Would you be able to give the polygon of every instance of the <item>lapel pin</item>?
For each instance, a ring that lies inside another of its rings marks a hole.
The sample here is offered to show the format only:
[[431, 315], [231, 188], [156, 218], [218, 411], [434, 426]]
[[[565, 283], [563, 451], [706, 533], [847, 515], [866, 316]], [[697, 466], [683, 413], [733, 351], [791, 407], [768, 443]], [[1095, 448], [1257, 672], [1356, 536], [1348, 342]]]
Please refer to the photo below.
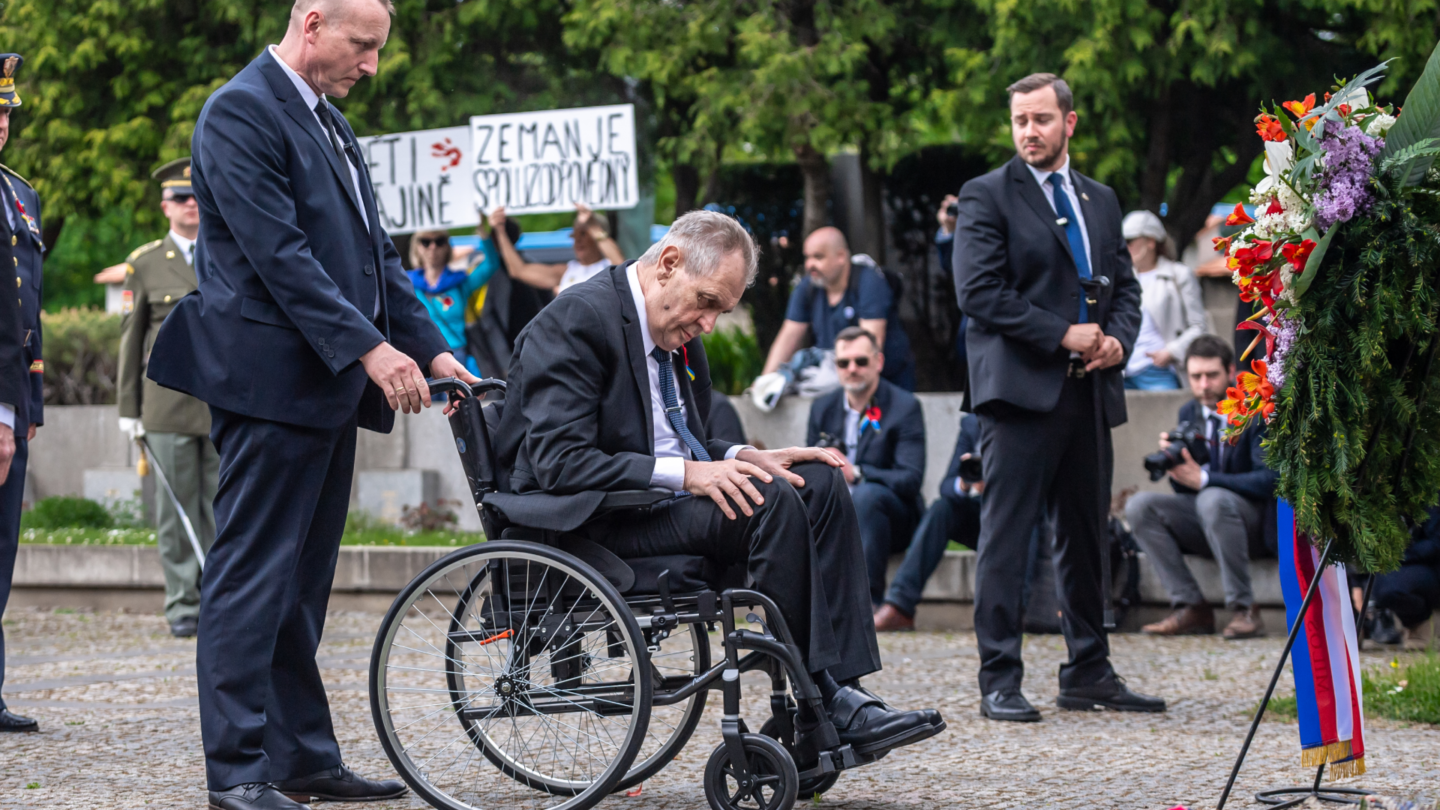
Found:
[[1068, 223], [1068, 218], [1063, 217], [1056, 219], [1056, 223], [1058, 226], [1065, 227]]
[[1086, 193], [1082, 192], [1081, 191], [1081, 195], [1080, 195], [1082, 199], [1088, 202], [1090, 199]]

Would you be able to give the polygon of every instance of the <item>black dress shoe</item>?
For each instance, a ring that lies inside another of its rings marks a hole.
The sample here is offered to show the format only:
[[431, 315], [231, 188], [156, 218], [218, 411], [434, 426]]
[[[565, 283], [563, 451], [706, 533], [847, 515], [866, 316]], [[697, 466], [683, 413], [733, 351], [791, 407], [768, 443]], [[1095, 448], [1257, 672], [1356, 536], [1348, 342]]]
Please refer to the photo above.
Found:
[[947, 728], [945, 722], [936, 710], [902, 711], [890, 707], [874, 694], [860, 686], [843, 686], [829, 701], [827, 708], [841, 743], [851, 745], [857, 753], [868, 756], [880, 754], [899, 747], [912, 744], [936, 735]]
[[1018, 689], [994, 691], [982, 697], [981, 712], [983, 716], [992, 720], [1018, 722], [1039, 722], [1043, 717], [1023, 695]]
[[1167, 711], [1164, 699], [1136, 693], [1130, 690], [1120, 676], [1113, 675], [1094, 685], [1084, 687], [1062, 688], [1057, 699], [1057, 706], [1062, 709], [1083, 711], [1109, 709], [1117, 711], [1158, 713]]
[[6, 709], [0, 709], [0, 732], [38, 732], [38, 722], [33, 719], [15, 714]]
[[194, 637], [197, 633], [198, 629], [198, 619], [195, 617], [183, 617], [170, 624], [170, 631], [173, 637], [180, 638]]
[[296, 801], [318, 801], [361, 802], [393, 799], [404, 795], [408, 789], [405, 784], [397, 780], [371, 780], [359, 776], [343, 765], [303, 777], [275, 782], [274, 787]]
[[310, 810], [307, 806], [291, 800], [267, 783], [247, 783], [221, 791], [209, 791], [209, 810]]

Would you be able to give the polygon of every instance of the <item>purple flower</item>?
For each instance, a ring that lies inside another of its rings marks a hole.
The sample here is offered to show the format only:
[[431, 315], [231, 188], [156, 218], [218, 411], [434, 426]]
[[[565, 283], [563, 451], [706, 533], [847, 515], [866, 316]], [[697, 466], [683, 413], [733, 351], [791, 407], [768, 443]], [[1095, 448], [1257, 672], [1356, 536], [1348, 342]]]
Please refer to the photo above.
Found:
[[1324, 153], [1324, 166], [1317, 176], [1319, 191], [1315, 198], [1315, 226], [1323, 233], [1331, 227], [1368, 211], [1375, 200], [1368, 184], [1372, 171], [1374, 159], [1384, 147], [1384, 139], [1368, 136], [1357, 126], [1344, 126], [1333, 132], [1334, 124], [1329, 124], [1319, 143]]
[[1285, 366], [1290, 350], [1298, 336], [1300, 321], [1277, 312], [1268, 318], [1267, 328], [1275, 337], [1274, 351], [1267, 361], [1268, 379], [1277, 390], [1283, 386], [1286, 378], [1287, 370]]

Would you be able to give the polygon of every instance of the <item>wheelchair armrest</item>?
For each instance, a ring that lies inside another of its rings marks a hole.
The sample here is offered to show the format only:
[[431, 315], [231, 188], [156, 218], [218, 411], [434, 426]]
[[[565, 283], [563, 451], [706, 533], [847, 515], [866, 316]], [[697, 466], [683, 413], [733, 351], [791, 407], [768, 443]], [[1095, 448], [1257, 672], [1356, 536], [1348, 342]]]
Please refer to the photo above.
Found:
[[607, 492], [597, 508], [596, 513], [608, 512], [632, 509], [648, 508], [666, 500], [674, 499], [674, 493], [663, 489], [648, 489]]

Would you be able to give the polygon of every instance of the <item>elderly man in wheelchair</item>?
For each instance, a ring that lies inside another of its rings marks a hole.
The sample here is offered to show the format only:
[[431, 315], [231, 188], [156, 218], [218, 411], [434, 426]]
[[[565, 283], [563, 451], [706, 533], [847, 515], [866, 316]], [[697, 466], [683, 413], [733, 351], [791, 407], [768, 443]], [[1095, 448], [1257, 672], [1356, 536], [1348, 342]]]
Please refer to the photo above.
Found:
[[[781, 810], [829, 788], [840, 772], [938, 734], [946, 727], [937, 710], [895, 710], [858, 681], [881, 668], [856, 514], [834, 457], [813, 447], [766, 451], [707, 438], [710, 377], [700, 336], [737, 303], [756, 273], [757, 249], [745, 229], [724, 214], [698, 210], [685, 215], [639, 260], [607, 271], [559, 295], [518, 337], [504, 402], [480, 406], [478, 397], [453, 397], [451, 426], [490, 541], [458, 551], [423, 571], [398, 598], [378, 636], [371, 668], [372, 709], [387, 752], [406, 781], [436, 807], [520, 806], [579, 809], [658, 774], [693, 734], [709, 690], [722, 692], [721, 740], [705, 768], [705, 795], [716, 810]], [[753, 734], [741, 717], [740, 673], [769, 673], [771, 717]], [[724, 660], [713, 666], [708, 628], [719, 625]], [[511, 779], [484, 778], [474, 769], [487, 761]], [[472, 393], [464, 384], [440, 382], [437, 389]], [[736, 611], [748, 610], [752, 627], [737, 626]], [[487, 379], [473, 393], [505, 388]]]

